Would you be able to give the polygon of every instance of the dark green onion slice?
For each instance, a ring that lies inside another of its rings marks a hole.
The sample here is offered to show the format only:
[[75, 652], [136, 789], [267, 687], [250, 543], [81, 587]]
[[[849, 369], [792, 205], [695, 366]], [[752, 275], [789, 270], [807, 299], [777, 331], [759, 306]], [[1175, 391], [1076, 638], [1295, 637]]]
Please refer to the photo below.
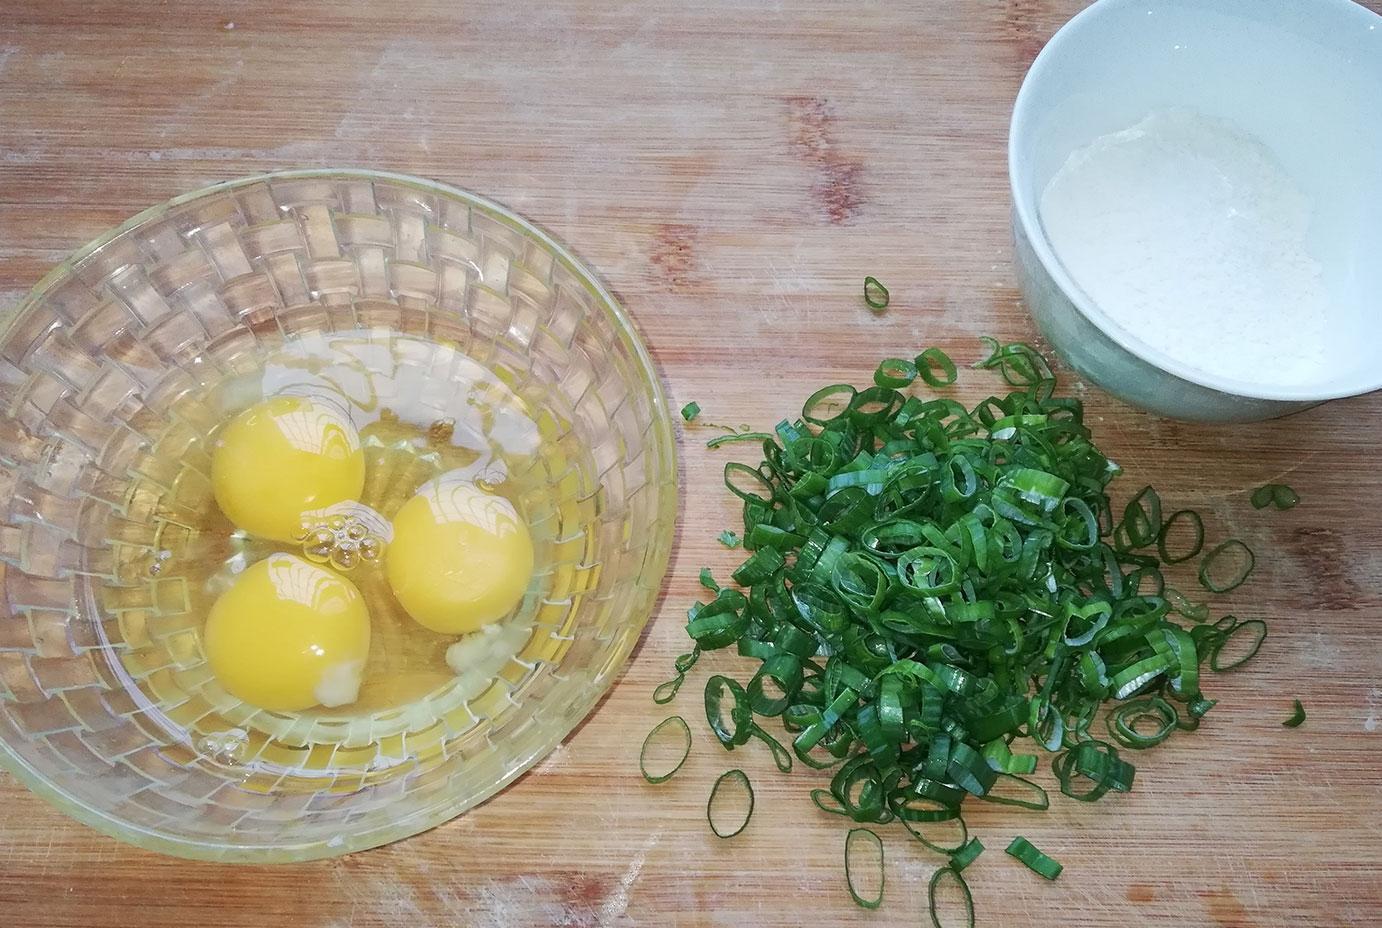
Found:
[[1306, 718], [1306, 713], [1304, 707], [1299, 699], [1295, 699], [1292, 715], [1282, 723], [1283, 727], [1296, 728], [1305, 722]]
[[918, 371], [915, 363], [906, 359], [890, 358], [881, 362], [874, 374], [874, 381], [877, 386], [886, 388], [901, 389], [907, 387], [916, 379]]
[[952, 928], [956, 923], [947, 924], [942, 922], [940, 911], [941, 904], [940, 896], [944, 882], [954, 883], [960, 891], [963, 910], [965, 914], [965, 928], [975, 928], [973, 898], [967, 883], [960, 872], [952, 867], [947, 866], [938, 869], [932, 877], [928, 885], [928, 907], [933, 928]]
[[[1112, 745], [1091, 739], [1074, 746], [1061, 761], [1057, 774], [1063, 793], [1076, 799], [1091, 801], [1100, 797], [1109, 790], [1128, 793], [1132, 788], [1136, 768], [1131, 764], [1120, 759], [1117, 749]], [[1090, 781], [1094, 785], [1087, 790], [1077, 793], [1074, 788], [1077, 777]]]
[[962, 872], [966, 867], [973, 863], [984, 850], [984, 846], [978, 838], [973, 838], [951, 856], [950, 866], [958, 873]]
[[1159, 495], [1151, 486], [1143, 488], [1125, 507], [1123, 520], [1115, 530], [1115, 537], [1118, 547], [1124, 549], [1135, 549], [1147, 546], [1157, 540], [1163, 528], [1161, 503]]
[[709, 440], [705, 443], [707, 448], [714, 449], [726, 444], [741, 442], [760, 442], [766, 439], [771, 440], [774, 436], [761, 432], [740, 432], [718, 436]]
[[700, 585], [714, 592], [718, 593], [721, 588], [719, 584], [715, 581], [709, 567], [702, 567], [699, 576]]
[[845, 816], [849, 815], [843, 804], [833, 794], [829, 789], [817, 789], [811, 791], [810, 795], [813, 802], [818, 808], [830, 814]]
[[707, 820], [713, 833], [720, 838], [732, 838], [743, 831], [751, 818], [754, 806], [754, 794], [748, 776], [741, 770], [736, 768], [723, 773], [714, 783], [707, 805]]
[[890, 296], [888, 289], [874, 277], [867, 275], [864, 279], [863, 290], [864, 300], [871, 309], [878, 311], [885, 309], [889, 304]]
[[1259, 510], [1265, 508], [1269, 505], [1279, 510], [1289, 510], [1298, 504], [1300, 497], [1289, 485], [1269, 483], [1256, 489], [1251, 496], [1251, 503], [1254, 508]]
[[[948, 856], [954, 853], [965, 844], [969, 837], [966, 823], [956, 809], [956, 814], [941, 821], [927, 821], [913, 822], [906, 819], [900, 819], [906, 830], [923, 845], [934, 852]], [[943, 836], [938, 832], [949, 832], [949, 836]]]
[[[643, 744], [640, 754], [640, 770], [645, 779], [652, 784], [662, 783], [671, 778], [682, 766], [689, 755], [691, 744], [691, 733], [686, 721], [680, 716], [671, 716], [661, 722], [650, 731]], [[658, 743], [677, 737], [682, 743], [679, 756], [672, 762], [666, 762], [658, 766], [661, 772], [649, 771], [650, 752], [657, 752], [660, 747], [671, 747]]]
[[[868, 828], [854, 828], [847, 833], [845, 849], [845, 871], [848, 890], [854, 901], [860, 906], [867, 909], [876, 909], [880, 906], [884, 893], [885, 877], [883, 844], [877, 834]], [[876, 892], [871, 891], [876, 883]]]
[[942, 387], [954, 384], [958, 376], [955, 362], [942, 350], [935, 347], [926, 349], [916, 356], [914, 363], [918, 376], [930, 387]]
[[[1145, 749], [1161, 743], [1176, 730], [1179, 716], [1174, 707], [1159, 696], [1122, 703], [1108, 715], [1107, 724], [1110, 733], [1119, 744], [1133, 749]], [[1146, 729], [1149, 722], [1152, 728]]]
[[1163, 595], [1175, 613], [1193, 622], [1199, 623], [1207, 620], [1210, 613], [1208, 606], [1191, 600], [1179, 591], [1167, 586]]
[[787, 773], [791, 771], [793, 767], [792, 755], [784, 745], [758, 725], [754, 724], [751, 733], [751, 737], [757, 738], [765, 743], [772, 753], [775, 764], [780, 772]]
[[[1035, 782], [1012, 774], [998, 773], [993, 787], [980, 798], [988, 802], [1039, 811], [1049, 809], [1049, 797], [1045, 789]], [[1009, 791], [1016, 795], [1008, 795]]]
[[660, 705], [669, 703], [674, 699], [685, 679], [685, 673], [677, 673], [674, 677], [658, 685], [653, 692], [653, 702]]
[[1239, 539], [1229, 539], [1209, 551], [1201, 561], [1198, 575], [1200, 583], [1210, 592], [1221, 593], [1231, 591], [1243, 583], [1251, 573], [1255, 564], [1255, 558], [1251, 549]]
[[731, 530], [725, 530], [719, 534], [718, 539], [723, 546], [730, 548], [740, 547], [741, 539], [738, 533]]
[[698, 416], [701, 410], [699, 404], [693, 401], [684, 405], [680, 412], [685, 421], [690, 422]]
[[[1229, 671], [1241, 666], [1253, 658], [1260, 649], [1268, 634], [1268, 630], [1265, 622], [1255, 619], [1237, 622], [1211, 651], [1209, 661], [1211, 669], [1217, 672]], [[1240, 653], [1232, 654], [1227, 663], [1220, 660], [1225, 648], [1233, 644], [1240, 635], [1246, 635], [1246, 645], [1234, 645]]]
[[1006, 853], [1017, 859], [1029, 868], [1049, 881], [1054, 881], [1059, 876], [1063, 869], [1062, 865], [1039, 850], [1024, 837], [1020, 836], [1014, 838], [1006, 849]]
[[[704, 699], [707, 722], [718, 741], [728, 750], [747, 742], [752, 733], [753, 721], [745, 690], [735, 681], [721, 675], [714, 675], [707, 680]], [[733, 698], [726, 717], [725, 694]]]
[[[1157, 540], [1158, 552], [1163, 562], [1170, 564], [1180, 563], [1198, 555], [1203, 548], [1204, 540], [1204, 528], [1202, 519], [1196, 511], [1185, 509], [1171, 514], [1160, 529]], [[1175, 543], [1173, 533], [1178, 522], [1183, 522], [1187, 524], [1191, 533], [1190, 541], [1179, 548], [1174, 554], [1168, 550], [1169, 544]]]

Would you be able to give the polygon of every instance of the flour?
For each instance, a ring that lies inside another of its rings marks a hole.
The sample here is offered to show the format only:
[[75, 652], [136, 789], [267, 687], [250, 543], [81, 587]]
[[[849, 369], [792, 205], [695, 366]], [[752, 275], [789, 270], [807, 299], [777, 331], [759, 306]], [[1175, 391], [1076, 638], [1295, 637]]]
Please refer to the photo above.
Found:
[[1182, 108], [1154, 112], [1133, 127], [1106, 135], [1073, 152], [1041, 195], [1040, 218], [1056, 253], [1074, 280], [1113, 321], [1149, 346], [1204, 373], [1256, 384], [1298, 384], [1318, 381], [1326, 369], [1326, 293], [1320, 266], [1305, 246], [1313, 206], [1264, 145], [1228, 124]]

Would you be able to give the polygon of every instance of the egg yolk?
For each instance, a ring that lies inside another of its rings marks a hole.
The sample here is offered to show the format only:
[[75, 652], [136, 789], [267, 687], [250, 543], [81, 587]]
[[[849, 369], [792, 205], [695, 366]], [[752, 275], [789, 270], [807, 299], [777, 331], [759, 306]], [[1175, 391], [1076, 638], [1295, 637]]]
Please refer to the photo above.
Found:
[[320, 705], [330, 707], [348, 704], [356, 700], [369, 648], [370, 624], [366, 603], [352, 582], [292, 554], [274, 554], [246, 569], [212, 606], [204, 631], [204, 645], [212, 673], [230, 694], [248, 703], [270, 711], [294, 712]]
[[533, 572], [534, 554], [528, 528], [508, 499], [477, 489], [469, 480], [441, 478], [428, 483], [401, 507], [393, 522], [394, 536], [385, 553], [385, 574], [400, 604], [421, 625], [444, 634], [461, 634], [475, 631], [506, 616], [520, 603]]
[[365, 462], [358, 431], [342, 411], [324, 400], [298, 396], [282, 396], [263, 401], [238, 414], [225, 426], [212, 453], [212, 480], [215, 498], [225, 515], [238, 527], [254, 535], [283, 542], [292, 542], [301, 534], [304, 514], [359, 497], [365, 481]]

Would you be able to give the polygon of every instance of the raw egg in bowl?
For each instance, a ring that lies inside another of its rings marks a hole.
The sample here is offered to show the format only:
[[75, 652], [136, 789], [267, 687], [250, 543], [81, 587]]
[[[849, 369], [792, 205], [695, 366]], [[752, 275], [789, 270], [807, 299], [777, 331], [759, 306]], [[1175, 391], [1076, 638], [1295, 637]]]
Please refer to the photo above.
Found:
[[438, 824], [494, 794], [561, 741], [597, 702], [641, 633], [666, 569], [675, 507], [675, 460], [667, 407], [648, 355], [624, 313], [591, 273], [550, 236], [496, 204], [442, 184], [370, 171], [308, 171], [265, 175], [218, 185], [152, 208], [83, 248], [47, 276], [0, 327], [6, 401], [0, 415], [7, 504], [0, 530], [0, 761], [33, 790], [89, 825], [146, 848], [195, 858], [267, 862], [327, 857], [397, 840]]

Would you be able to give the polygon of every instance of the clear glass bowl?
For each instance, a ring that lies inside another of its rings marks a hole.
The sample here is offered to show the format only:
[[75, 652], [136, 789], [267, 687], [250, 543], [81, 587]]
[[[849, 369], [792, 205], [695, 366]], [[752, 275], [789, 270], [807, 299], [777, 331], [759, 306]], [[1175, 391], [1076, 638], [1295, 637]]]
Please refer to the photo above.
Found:
[[[79, 251], [45, 278], [0, 328], [0, 589], [0, 761], [31, 789], [86, 824], [142, 847], [192, 858], [265, 862], [320, 858], [384, 844], [433, 827], [493, 795], [553, 748], [586, 716], [612, 681], [645, 625], [668, 563], [676, 505], [676, 461], [669, 415], [653, 365], [627, 317], [600, 283], [553, 238], [501, 207], [464, 191], [410, 177], [372, 172], [323, 170], [272, 174], [216, 185], [150, 209]], [[234, 711], [188, 682], [207, 678], [200, 646], [171, 647], [205, 618], [179, 578], [141, 567], [179, 527], [176, 510], [205, 502], [147, 464], [152, 436], [196, 413], [184, 408], [198, 387], [287, 338], [382, 328], [446, 338], [466, 353], [562, 399], [573, 440], [586, 452], [557, 533], [562, 543], [554, 581], [524, 601], [530, 627], [516, 653], [481, 691], [443, 684], [425, 700], [363, 719]]]

